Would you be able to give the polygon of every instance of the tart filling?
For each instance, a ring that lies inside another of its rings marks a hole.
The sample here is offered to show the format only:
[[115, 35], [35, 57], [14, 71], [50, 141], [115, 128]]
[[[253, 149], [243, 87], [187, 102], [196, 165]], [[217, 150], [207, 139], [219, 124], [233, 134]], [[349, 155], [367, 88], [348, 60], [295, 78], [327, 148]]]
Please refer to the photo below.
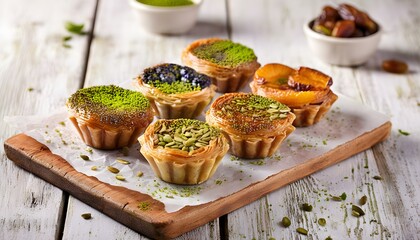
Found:
[[228, 145], [225, 137], [221, 134], [220, 130], [205, 123], [197, 120], [187, 119], [176, 119], [172, 120], [158, 120], [147, 128], [144, 135], [139, 138], [141, 146], [140, 151], [152, 167], [156, 175], [163, 180], [168, 182], [180, 184], [197, 184], [205, 181], [214, 174], [221, 160], [228, 150]]
[[233, 41], [216, 38], [211, 38], [207, 39], [200, 39], [190, 44], [182, 53], [182, 60], [184, 64], [191, 67], [197, 71], [205, 74], [211, 77], [213, 84], [217, 86], [217, 91], [222, 93], [229, 92], [234, 92], [243, 87], [253, 75], [260, 65], [257, 61], [257, 58], [253, 50], [241, 44], [232, 42]]
[[331, 77], [319, 71], [305, 67], [301, 67], [298, 69], [294, 69], [282, 64], [271, 63], [264, 66], [256, 71], [253, 82], [250, 85], [253, 93], [273, 99], [289, 106], [296, 115], [295, 126], [309, 126], [319, 121], [326, 113], [337, 98], [337, 96], [329, 89], [333, 82]]
[[113, 85], [108, 86], [98, 86], [81, 89], [75, 93], [68, 99], [66, 104], [70, 115], [70, 119], [76, 128], [83, 141], [90, 146], [101, 149], [114, 149], [132, 145], [147, 126], [153, 119], [154, 114], [148, 99], [138, 92], [124, 89]]
[[232, 154], [244, 158], [261, 158], [270, 156], [277, 150], [281, 143], [294, 129], [292, 123], [295, 117], [288, 106], [271, 99], [257, 95], [242, 93], [231, 93], [223, 95], [217, 99], [215, 101], [206, 115], [206, 119], [209, 124], [221, 128], [223, 132], [230, 142]]
[[160, 118], [193, 118], [199, 115], [212, 99], [215, 93], [215, 86], [211, 85], [211, 79], [206, 75], [198, 73], [193, 69], [188, 67], [175, 64], [161, 64], [145, 69], [137, 79], [136, 84], [139, 90], [150, 100], [152, 105]]

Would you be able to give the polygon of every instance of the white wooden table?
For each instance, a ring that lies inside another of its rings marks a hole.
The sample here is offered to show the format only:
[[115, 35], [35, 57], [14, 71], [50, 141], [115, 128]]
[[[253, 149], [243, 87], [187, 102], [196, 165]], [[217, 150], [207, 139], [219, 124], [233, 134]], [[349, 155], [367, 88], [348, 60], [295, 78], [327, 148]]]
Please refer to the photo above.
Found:
[[[309, 66], [320, 70], [334, 77], [334, 90], [391, 117], [393, 127], [390, 137], [385, 141], [349, 159], [280, 189], [242, 208], [184, 235], [180, 239], [324, 239], [329, 235], [334, 239], [420, 239], [420, 27], [420, 0], [401, 0], [351, 1], [369, 12], [385, 29], [377, 54], [365, 65], [355, 68], [330, 66], [318, 61], [310, 54], [301, 26], [317, 14], [323, 6], [332, 1], [242, 0], [206, 0], [201, 9], [198, 23], [189, 34], [181, 36], [159, 36], [142, 32], [127, 2], [114, 0], [32, 0], [0, 0], [0, 116], [46, 114], [64, 105], [66, 98], [79, 88], [93, 85], [119, 83], [133, 78], [146, 67], [163, 62], [180, 63], [181, 50], [195, 39], [215, 36], [232, 39], [254, 49], [261, 63], [278, 62], [293, 66]], [[0, 239], [147, 239], [48, 183], [14, 165], [0, 148]], [[389, 57], [406, 61], [410, 67], [409, 74], [399, 75], [387, 73], [380, 69], [381, 62]], [[68, 35], [64, 27], [64, 21], [84, 23], [88, 34], [74, 37], [69, 42], [71, 48], [63, 48], [62, 37]], [[363, 218], [352, 217], [348, 205], [367, 195], [366, 214]], [[2, 122], [0, 126], [0, 143], [18, 132]], [[345, 202], [326, 201], [331, 195], [340, 195], [344, 192], [348, 195]], [[288, 229], [278, 224], [284, 216], [288, 216], [293, 223]], [[305, 202], [314, 206], [313, 212], [303, 212], [298, 205]], [[297, 226], [309, 230], [308, 236], [299, 235], [296, 231]], [[328, 223], [324, 228], [315, 222], [322, 216]], [[80, 214], [90, 212], [94, 219], [84, 220]], [[407, 136], [400, 133], [400, 129], [411, 134]], [[375, 180], [372, 176], [381, 176], [383, 180]]]

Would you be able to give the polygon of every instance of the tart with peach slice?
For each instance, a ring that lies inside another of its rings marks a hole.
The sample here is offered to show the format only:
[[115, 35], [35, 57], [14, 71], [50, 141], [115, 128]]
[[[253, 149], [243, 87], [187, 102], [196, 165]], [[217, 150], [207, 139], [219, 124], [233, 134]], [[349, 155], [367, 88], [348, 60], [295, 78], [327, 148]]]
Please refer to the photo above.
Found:
[[273, 99], [282, 103], [290, 107], [296, 116], [293, 126], [300, 127], [309, 126], [319, 122], [328, 111], [338, 97], [329, 89], [333, 82], [331, 77], [317, 70], [305, 67], [301, 67], [298, 69], [294, 69], [282, 64], [272, 63], [264, 66], [257, 70], [250, 85], [253, 93]]

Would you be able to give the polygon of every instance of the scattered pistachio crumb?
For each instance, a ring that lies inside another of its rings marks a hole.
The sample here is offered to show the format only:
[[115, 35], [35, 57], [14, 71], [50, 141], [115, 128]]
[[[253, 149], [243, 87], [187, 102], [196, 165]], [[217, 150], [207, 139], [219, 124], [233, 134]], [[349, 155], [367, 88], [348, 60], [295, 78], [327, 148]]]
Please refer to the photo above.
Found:
[[116, 175], [115, 177], [116, 179], [121, 181], [125, 181], [125, 177], [121, 175]]
[[406, 131], [399, 129], [398, 128], [398, 132], [402, 135], [406, 136], [410, 135], [410, 133]]
[[345, 192], [343, 192], [340, 196], [340, 197], [344, 202], [346, 200], [347, 196]]
[[131, 163], [129, 161], [122, 159], [119, 158], [115, 160], [120, 163], [125, 165], [129, 165]]
[[367, 201], [367, 196], [365, 195], [361, 197], [359, 201], [360, 206], [361, 205], [365, 205]]
[[89, 147], [88, 146], [85, 150], [90, 153], [93, 153], [93, 149]]
[[81, 158], [86, 161], [89, 161], [90, 160], [89, 156], [82, 154], [81, 153], [80, 158]]
[[285, 227], [287, 228], [288, 227], [291, 225], [291, 222], [289, 218], [285, 216], [285, 217], [282, 218], [281, 224]]
[[65, 122], [63, 121], [59, 122], [60, 125], [65, 126]]
[[224, 182], [223, 181], [219, 179], [217, 179], [216, 181], [215, 179], [215, 184], [220, 185]]
[[88, 220], [92, 218], [91, 213], [85, 213], [81, 214], [81, 217], [85, 219], [86, 220]]
[[321, 226], [325, 226], [326, 224], [326, 220], [323, 218], [319, 218], [318, 220], [318, 224]]
[[324, 140], [322, 141], [323, 145], [327, 145], [327, 140]]
[[303, 204], [302, 205], [302, 210], [307, 212], [311, 212], [313, 208], [313, 206], [308, 204], [309, 203], [305, 203]]
[[137, 177], [142, 177], [144, 175], [142, 171], [140, 171], [137, 173]]
[[32, 92], [34, 89], [35, 88], [29, 87], [27, 90], [30, 92]]
[[116, 168], [111, 166], [107, 166], [108, 171], [112, 172], [110, 173], [115, 173], [115, 174], [119, 173], [119, 169]]
[[331, 240], [333, 239], [329, 236], [324, 240]]
[[99, 169], [98, 168], [97, 166], [93, 166], [92, 165], [91, 170], [95, 171]]
[[150, 209], [150, 203], [148, 202], [139, 202], [138, 204], [138, 208], [143, 211], [146, 211]]

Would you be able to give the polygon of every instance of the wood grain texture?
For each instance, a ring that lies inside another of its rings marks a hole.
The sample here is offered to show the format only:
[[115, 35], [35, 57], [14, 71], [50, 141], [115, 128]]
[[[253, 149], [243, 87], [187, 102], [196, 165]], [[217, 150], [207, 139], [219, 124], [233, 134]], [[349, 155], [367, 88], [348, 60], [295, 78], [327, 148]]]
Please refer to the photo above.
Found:
[[[181, 36], [166, 36], [156, 35], [145, 32], [141, 29], [141, 24], [136, 17], [135, 11], [131, 9], [127, 1], [101, 0], [98, 6], [94, 37], [92, 44], [84, 87], [107, 84], [118, 84], [125, 81], [130, 81], [139, 74], [145, 68], [157, 64], [166, 62], [181, 63], [181, 52], [189, 43], [199, 38], [212, 36], [219, 37], [227, 37], [225, 2], [221, 0], [204, 1], [202, 6], [197, 24], [188, 34]], [[86, 221], [78, 215], [72, 215], [68, 214], [65, 223], [71, 230], [74, 225], [78, 227], [79, 231], [64, 231], [64, 238], [72, 239], [90, 238], [95, 239], [105, 236], [114, 239], [122, 238], [121, 233], [124, 232], [124, 239], [141, 239], [145, 237], [114, 221], [101, 214], [95, 221]], [[180, 237], [179, 239], [190, 239], [194, 236], [204, 236], [211, 239], [220, 239], [218, 218], [217, 219], [208, 224]], [[72, 211], [80, 211], [79, 209], [90, 209], [81, 202], [74, 200], [70, 196], [69, 207]], [[91, 208], [90, 212], [100, 213]]]
[[[76, 37], [71, 40], [72, 49], [62, 47], [62, 37], [68, 34], [63, 26], [66, 20], [83, 21], [87, 23], [87, 31], [95, 1], [60, 1], [52, 0], [22, 1], [18, 0], [14, 1], [0, 0], [0, 118], [0, 142], [17, 133], [18, 129], [13, 129], [3, 122], [4, 116], [42, 114], [47, 114], [63, 104], [67, 94], [75, 90], [79, 85], [83, 71], [87, 40], [86, 36]], [[21, 169], [6, 158], [2, 147], [0, 153], [0, 222], [0, 239], [53, 239], [60, 236], [61, 223], [63, 208], [63, 192], [50, 184]]]
[[[23, 134], [16, 135], [5, 142], [6, 155], [18, 165], [71, 194], [82, 201], [134, 230], [152, 238], [160, 239], [173, 238], [250, 203], [279, 188], [327, 167], [335, 164], [387, 138], [392, 124], [388, 122], [378, 127], [319, 156], [311, 159], [271, 176], [264, 180], [251, 185], [233, 194], [209, 203], [196, 206], [188, 206], [176, 212], [168, 213], [164, 210], [163, 204], [147, 195], [142, 193], [117, 186], [113, 186], [99, 181], [94, 177], [89, 177], [74, 170], [66, 160], [57, 155], [52, 154], [46, 146]], [[150, 208], [146, 210], [139, 208], [139, 203], [150, 203]]]
[[[341, 2], [309, 1], [262, 1], [260, 6], [255, 5], [253, 1], [229, 0], [229, 14], [232, 32], [232, 39], [247, 43], [256, 51], [261, 63], [276, 62], [284, 63], [295, 67], [303, 65], [316, 68], [332, 76], [334, 80], [333, 89], [338, 92], [392, 117], [393, 130], [389, 139], [364, 152], [353, 157], [348, 160], [312, 175], [274, 192], [266, 197], [228, 215], [229, 237], [236, 238], [240, 237], [262, 239], [324, 239], [329, 235], [334, 239], [416, 239], [420, 235], [419, 212], [418, 204], [420, 197], [418, 192], [420, 176], [418, 120], [420, 116], [419, 104], [420, 30], [412, 23], [420, 19], [419, 11], [412, 10], [419, 7], [419, 1], [351, 1], [357, 6], [368, 11], [374, 19], [381, 23], [385, 31], [376, 55], [364, 65], [356, 68], [337, 67], [322, 63], [312, 56], [303, 35], [302, 25], [317, 14], [325, 4], [336, 4]], [[384, 72], [380, 68], [382, 61], [391, 58], [396, 58], [408, 62], [411, 70], [409, 74], [397, 75]], [[365, 207], [366, 215], [363, 219], [352, 218], [348, 203], [357, 203], [364, 194], [370, 199]], [[331, 195], [339, 195], [346, 191], [348, 198], [344, 203], [326, 201]], [[292, 226], [288, 228], [281, 227], [279, 223], [284, 215], [292, 219]], [[300, 205], [306, 202], [312, 204], [315, 209], [309, 213], [301, 210]], [[300, 226], [309, 230], [309, 236], [298, 235], [295, 229]], [[327, 218], [327, 227], [321, 227], [314, 223], [320, 217]], [[398, 133], [398, 128], [410, 132], [410, 136], [404, 136]], [[252, 21], [246, 20], [241, 15], [253, 15]], [[381, 176], [383, 181], [373, 180], [375, 175]]]

